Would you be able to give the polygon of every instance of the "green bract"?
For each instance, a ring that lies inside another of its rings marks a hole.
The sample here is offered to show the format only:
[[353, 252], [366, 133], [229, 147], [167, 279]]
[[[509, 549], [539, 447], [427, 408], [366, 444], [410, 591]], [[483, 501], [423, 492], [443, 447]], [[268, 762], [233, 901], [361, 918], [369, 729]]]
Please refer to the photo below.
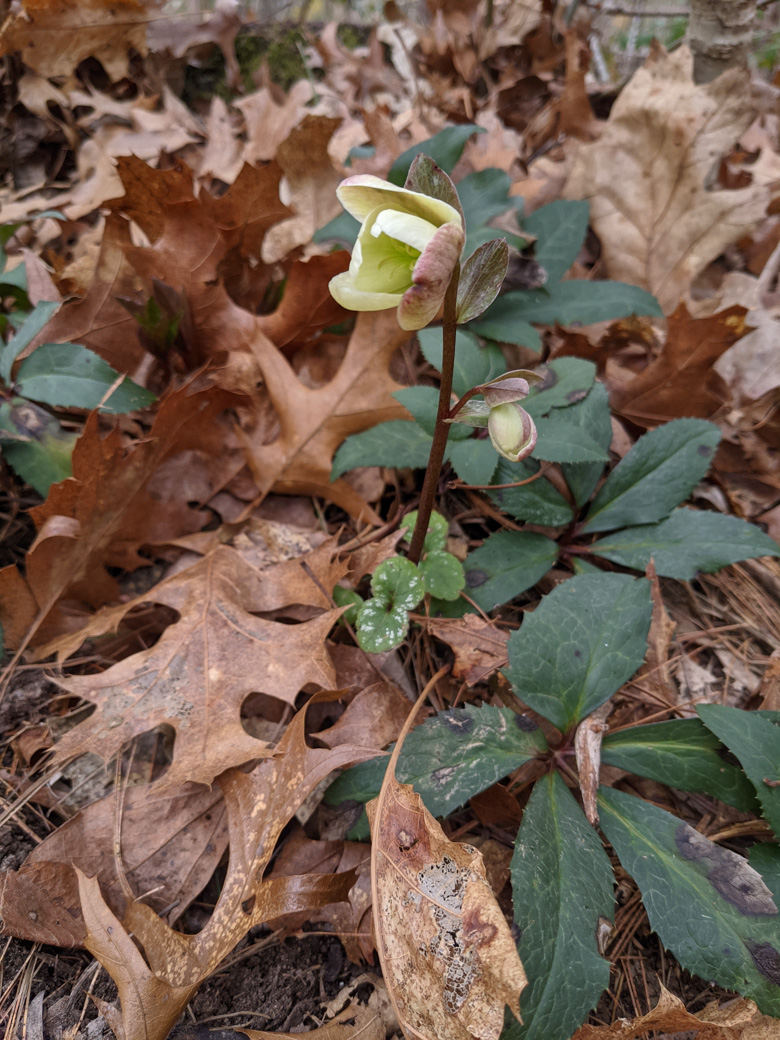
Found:
[[463, 220], [457, 210], [444, 201], [404, 188], [370, 175], [360, 175], [344, 180], [336, 191], [344, 208], [362, 224], [353, 252], [349, 270], [330, 280], [330, 292], [339, 304], [350, 310], [373, 311], [397, 307], [400, 327], [409, 330], [421, 329], [436, 316], [461, 253], [464, 240]]

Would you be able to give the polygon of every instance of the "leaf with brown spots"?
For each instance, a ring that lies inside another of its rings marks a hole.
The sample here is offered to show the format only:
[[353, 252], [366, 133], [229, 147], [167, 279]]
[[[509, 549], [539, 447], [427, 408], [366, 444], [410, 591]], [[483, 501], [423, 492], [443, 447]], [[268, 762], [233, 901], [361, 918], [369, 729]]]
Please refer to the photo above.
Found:
[[409, 1040], [497, 1040], [503, 1030], [505, 1005], [520, 1020], [519, 997], [527, 982], [510, 929], [488, 884], [481, 854], [472, 846], [450, 842], [412, 787], [395, 780], [395, 765], [414, 714], [414, 709], [393, 753], [379, 797], [367, 805], [372, 834], [372, 889], [375, 934], [383, 975], [403, 1029]]
[[[251, 612], [266, 607], [265, 583], [273, 594], [273, 578], [253, 571], [235, 550], [223, 545], [193, 566], [172, 576], [134, 602], [156, 602], [177, 610], [181, 618], [167, 628], [153, 648], [129, 656], [98, 675], [69, 676], [58, 681], [68, 691], [97, 705], [96, 711], [64, 736], [54, 749], [54, 761], [60, 763], [89, 750], [108, 760], [132, 737], [165, 723], [175, 727], [174, 760], [158, 787], [166, 791], [188, 780], [208, 784], [223, 770], [269, 754], [268, 745], [248, 735], [240, 721], [241, 702], [255, 690], [293, 704], [301, 688], [309, 682], [326, 689], [334, 685], [335, 674], [324, 642], [341, 611], [331, 610], [294, 626], [262, 619]], [[116, 625], [121, 611], [131, 608], [133, 601], [106, 613]], [[321, 605], [322, 592], [312, 583], [317, 605]]]
[[[348, 744], [332, 750], [310, 748], [305, 742], [305, 708], [297, 713], [275, 750], [249, 774], [232, 769], [219, 776], [227, 810], [230, 846], [229, 868], [212, 916], [198, 934], [185, 934], [172, 930], [151, 908], [138, 901], [129, 905], [123, 926], [107, 911], [95, 881], [82, 884], [82, 906], [88, 929], [87, 946], [116, 982], [122, 1004], [121, 1021], [117, 1009], [113, 1009], [111, 1024], [116, 1034], [130, 1040], [164, 1040], [168, 1029], [202, 981], [209, 977], [252, 927], [290, 912], [315, 910], [330, 903], [346, 899], [354, 878], [354, 871], [331, 874], [308, 874], [274, 878], [264, 876], [280, 835], [304, 800], [333, 770], [374, 756], [374, 750]], [[144, 950], [143, 957], [124, 929], [131, 931]], [[329, 699], [338, 694], [324, 693], [315, 698]], [[158, 1003], [165, 1006], [164, 1016], [157, 1008]], [[145, 1023], [146, 1032], [140, 1031], [139, 1023]]]

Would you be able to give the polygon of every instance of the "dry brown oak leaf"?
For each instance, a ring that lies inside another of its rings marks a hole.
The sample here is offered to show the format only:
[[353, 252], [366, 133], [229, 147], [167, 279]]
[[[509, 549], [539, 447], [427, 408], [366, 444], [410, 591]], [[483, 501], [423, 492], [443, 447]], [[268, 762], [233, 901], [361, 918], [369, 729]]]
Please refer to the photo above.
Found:
[[498, 1040], [503, 1029], [505, 1005], [521, 1023], [519, 997], [527, 981], [510, 929], [488, 883], [482, 856], [473, 846], [450, 841], [411, 785], [402, 785], [395, 779], [395, 766], [405, 734], [400, 735], [379, 796], [367, 805], [372, 838], [372, 892], [375, 938], [386, 986], [395, 1006], [400, 1024], [408, 1040]]
[[[332, 750], [310, 748], [305, 742], [305, 707], [295, 715], [271, 758], [265, 759], [249, 774], [230, 769], [219, 777], [228, 815], [230, 854], [228, 871], [214, 912], [200, 933], [185, 935], [170, 928], [151, 908], [137, 901], [129, 905], [123, 926], [102, 900], [97, 881], [79, 877], [83, 913], [87, 926], [86, 946], [117, 983], [122, 1011], [109, 1011], [111, 1028], [124, 1040], [163, 1040], [194, 991], [219, 965], [253, 926], [288, 912], [312, 910], [347, 898], [354, 873], [296, 875], [271, 879], [263, 877], [280, 835], [308, 794], [335, 769], [373, 757], [376, 750], [348, 744]], [[145, 960], [125, 929], [131, 931], [144, 949]], [[325, 692], [314, 697], [328, 699], [339, 695]]]
[[3, 934], [62, 947], [83, 946], [86, 934], [74, 867], [97, 878], [111, 910], [121, 916], [128, 904], [119, 879], [114, 851], [115, 827], [120, 820], [121, 865], [134, 893], [149, 893], [145, 901], [159, 912], [173, 905], [172, 918], [177, 920], [196, 896], [202, 891], [225, 851], [228, 836], [225, 808], [220, 789], [191, 784], [165, 795], [154, 785], [133, 786], [123, 792], [120, 807], [114, 793], [91, 804], [35, 846], [19, 870], [0, 872], [0, 913]]
[[599, 141], [580, 147], [564, 190], [565, 198], [589, 200], [591, 225], [601, 241], [608, 276], [642, 286], [657, 296], [665, 313], [672, 312], [697, 275], [729, 245], [750, 232], [763, 219], [770, 196], [769, 189], [757, 183], [735, 190], [710, 189], [708, 181], [714, 167], [731, 149], [756, 116], [748, 72], [732, 68], [708, 85], [693, 84], [691, 51], [683, 45], [670, 55], [655, 45], [646, 63], [620, 92]]
[[70, 676], [57, 680], [64, 689], [98, 706], [96, 711], [64, 736], [54, 748], [53, 763], [58, 764], [89, 750], [108, 760], [130, 739], [161, 724], [170, 724], [176, 732], [172, 765], [156, 785], [166, 792], [187, 781], [209, 784], [223, 770], [272, 753], [266, 743], [251, 737], [243, 728], [240, 716], [241, 703], [252, 692], [262, 692], [292, 705], [302, 687], [310, 682], [324, 689], [335, 686], [335, 672], [324, 642], [342, 610], [330, 610], [306, 622], [287, 624], [261, 619], [250, 611], [264, 609], [264, 586], [274, 580], [252, 570], [235, 550], [223, 545], [188, 569], [172, 576], [135, 601], [164, 604], [178, 611], [180, 619], [166, 629], [154, 647], [130, 656], [97, 675]]
[[128, 572], [149, 564], [138, 552], [139, 546], [163, 543], [201, 529], [210, 515], [187, 504], [192, 496], [181, 492], [188, 471], [194, 467], [205, 501], [219, 485], [226, 432], [217, 419], [240, 398], [215, 388], [191, 394], [184, 388], [163, 400], [148, 436], [128, 452], [126, 442], [118, 428], [101, 437], [98, 413], [90, 415], [72, 455], [73, 476], [53, 486], [45, 503], [30, 510], [39, 535], [25, 558], [25, 577], [13, 564], [0, 570], [0, 618], [8, 646], [19, 647], [28, 636], [34, 644], [75, 626], [57, 607], [64, 598], [94, 607], [119, 599], [119, 585], [106, 569], [111, 566]]

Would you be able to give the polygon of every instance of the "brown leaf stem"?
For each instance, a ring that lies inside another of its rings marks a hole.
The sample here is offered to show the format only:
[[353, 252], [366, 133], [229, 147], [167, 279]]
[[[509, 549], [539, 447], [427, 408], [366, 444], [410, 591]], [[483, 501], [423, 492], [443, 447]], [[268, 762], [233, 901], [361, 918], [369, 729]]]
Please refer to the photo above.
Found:
[[444, 421], [449, 416], [455, 355], [457, 290], [461, 265], [456, 264], [444, 301], [443, 330], [443, 352], [439, 400], [435, 430], [419, 504], [417, 520], [411, 542], [408, 558], [414, 563], [419, 563], [436, 493], [450, 426]]

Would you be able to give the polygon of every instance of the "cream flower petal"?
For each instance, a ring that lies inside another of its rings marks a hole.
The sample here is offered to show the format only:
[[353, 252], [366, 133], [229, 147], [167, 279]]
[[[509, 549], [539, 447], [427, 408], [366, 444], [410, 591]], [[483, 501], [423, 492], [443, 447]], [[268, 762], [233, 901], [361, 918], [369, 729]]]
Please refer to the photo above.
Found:
[[390, 209], [406, 212], [430, 221], [437, 226], [450, 222], [462, 224], [460, 214], [446, 202], [403, 188], [398, 187], [380, 178], [370, 175], [357, 175], [341, 182], [337, 189], [337, 195], [344, 208], [354, 217], [362, 222], [377, 208]]
[[335, 276], [329, 283], [329, 290], [334, 299], [342, 306], [349, 310], [364, 311], [375, 311], [389, 309], [397, 306], [401, 301], [403, 294], [366, 291], [356, 288], [352, 273], [348, 271]]
[[429, 221], [411, 214], [392, 210], [382, 210], [377, 215], [371, 228], [371, 234], [374, 238], [383, 233], [422, 253], [436, 232], [436, 226]]

